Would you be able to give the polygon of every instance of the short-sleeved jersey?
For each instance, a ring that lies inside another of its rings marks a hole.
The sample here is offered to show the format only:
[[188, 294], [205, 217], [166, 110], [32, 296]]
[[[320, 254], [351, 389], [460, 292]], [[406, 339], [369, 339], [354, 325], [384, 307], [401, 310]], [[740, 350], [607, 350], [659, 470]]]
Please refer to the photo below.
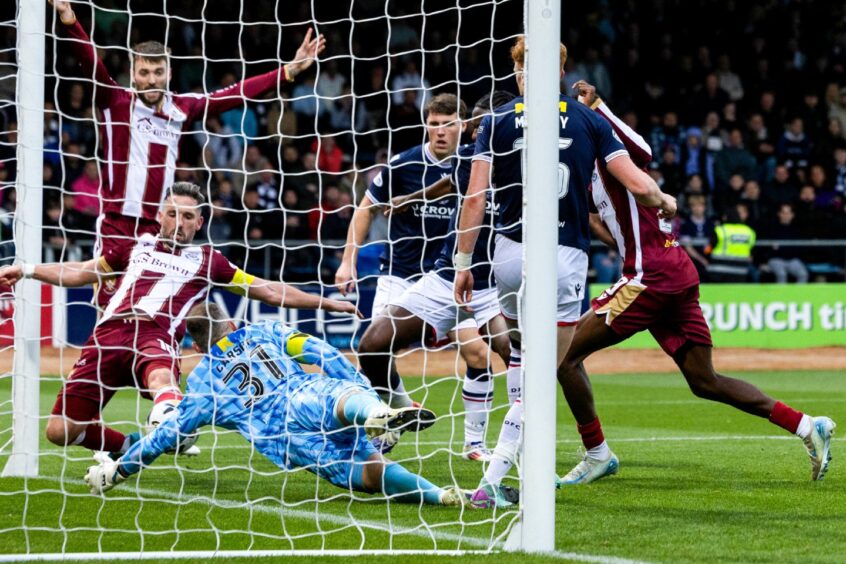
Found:
[[[282, 469], [292, 469], [286, 453], [290, 435], [286, 431], [286, 422], [297, 417], [288, 417], [289, 402], [309, 383], [320, 378], [343, 380], [369, 387], [369, 383], [339, 350], [318, 339], [299, 332], [278, 322], [266, 321], [239, 329], [212, 346], [209, 352], [188, 376], [185, 398], [179, 404], [177, 417], [160, 425], [153, 433], [131, 447], [121, 460], [122, 468], [130, 474], [137, 472], [140, 466], [151, 463], [157, 456], [175, 447], [178, 441], [176, 434], [189, 435], [202, 426], [213, 425], [236, 431], [253, 444], [255, 449]], [[301, 364], [316, 365], [322, 372], [307, 372]], [[319, 421], [324, 421], [326, 414], [322, 412], [311, 414]]]
[[246, 274], [231, 263], [218, 251], [207, 245], [178, 246], [173, 250], [156, 236], [144, 234], [134, 246], [112, 246], [100, 260], [100, 266], [103, 270], [122, 274], [115, 292], [99, 322], [101, 324], [112, 318], [138, 315], [148, 317], [169, 333], [175, 340], [180, 340], [184, 334], [185, 318], [190, 308], [205, 298], [211, 286], [215, 284], [223, 285], [239, 293], [252, 282], [253, 277]]
[[[658, 218], [658, 210], [639, 204], [620, 182], [608, 172], [604, 162], [597, 159], [597, 167], [592, 180], [592, 205], [614, 238], [623, 261], [622, 273], [624, 277], [659, 291], [673, 293], [681, 291], [699, 283], [698, 273], [687, 253], [681, 248], [670, 222]], [[610, 124], [621, 139], [638, 166], [645, 167], [651, 160], [651, 150], [643, 138], [613, 114], [605, 104], [599, 104], [595, 111]]]
[[[587, 107], [568, 96], [561, 94], [559, 102], [559, 173], [557, 190], [559, 199], [558, 230], [558, 244], [587, 251], [590, 243], [588, 193], [595, 161], [600, 159], [606, 162], [627, 154], [623, 145], [609, 125]], [[525, 148], [524, 129], [526, 122], [525, 104], [521, 96], [496, 109], [493, 114], [483, 118], [477, 134], [475, 159], [487, 160], [493, 164], [492, 181], [496, 203], [500, 205], [497, 225], [500, 233], [517, 242], [522, 241], [522, 222]]]
[[[380, 269], [382, 273], [410, 279], [432, 270], [435, 261], [441, 250], [449, 228], [450, 220], [456, 211], [457, 201], [454, 193], [435, 200], [414, 203], [406, 213], [392, 214], [389, 219], [388, 241], [380, 257]], [[388, 167], [376, 176], [367, 191], [367, 195], [375, 203], [388, 205], [393, 197], [412, 194], [451, 174], [451, 163], [449, 158], [439, 162], [426, 143], [402, 152], [391, 159]]]
[[[489, 288], [494, 284], [491, 267], [494, 251], [494, 239], [495, 233], [493, 229], [496, 219], [497, 212], [491, 191], [487, 191], [485, 214], [482, 226], [473, 253], [471, 270], [474, 278], [474, 290], [483, 290]], [[456, 156], [452, 161], [452, 183], [456, 188], [461, 199], [466, 195], [469, 183], [472, 161], [475, 150], [475, 144], [466, 144], [459, 147]], [[457, 250], [457, 238], [458, 214], [456, 213], [450, 221], [448, 234], [441, 252], [435, 263], [435, 269], [438, 275], [449, 281], [453, 281], [455, 274], [453, 262], [453, 258]]]

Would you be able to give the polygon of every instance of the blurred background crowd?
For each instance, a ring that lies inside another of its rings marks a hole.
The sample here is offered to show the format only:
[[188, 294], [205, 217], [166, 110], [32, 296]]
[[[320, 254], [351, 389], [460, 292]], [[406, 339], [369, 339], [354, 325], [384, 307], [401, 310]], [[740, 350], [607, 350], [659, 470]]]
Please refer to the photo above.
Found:
[[[130, 63], [126, 45], [150, 38], [165, 41], [172, 51], [172, 91], [206, 93], [270, 69], [293, 54], [312, 18], [329, 40], [321, 65], [269, 97], [197, 124], [183, 138], [177, 177], [206, 186], [211, 202], [205, 235], [234, 260], [246, 261], [250, 270], [293, 280], [332, 279], [355, 203], [391, 155], [424, 141], [422, 106], [434, 92], [456, 92], [470, 105], [493, 87], [515, 90], [508, 53], [512, 35], [521, 32], [522, 0], [493, 5], [483, 2], [426, 2], [421, 6], [371, 0], [324, 3], [316, 14], [303, 2], [290, 13], [282, 3], [221, 0], [200, 5], [167, 3], [170, 19], [162, 18], [164, 0], [136, 1], [98, 0], [96, 10], [74, 7], [95, 42], [112, 77], [129, 87]], [[827, 3], [825, 9], [810, 1], [727, 2], [717, 11], [705, 0], [600, 1], [589, 3], [564, 2], [563, 40], [570, 51], [562, 91], [581, 78], [593, 84], [614, 111], [645, 138], [654, 152], [649, 171], [665, 192], [678, 196], [681, 210], [675, 228], [706, 281], [720, 227], [741, 224], [753, 230], [747, 279], [784, 281], [843, 280], [846, 248], [830, 242], [846, 239], [846, 2]], [[48, 39], [44, 171], [44, 246], [56, 253], [89, 253], [99, 206], [98, 134], [93, 118], [91, 81], [81, 78], [75, 60]], [[16, 117], [13, 103], [0, 104], [0, 240], [8, 241], [15, 200]], [[14, 29], [4, 26], [0, 38], [0, 100], [15, 100]], [[592, 261], [593, 279], [606, 282], [618, 276], [617, 254], [597, 246]], [[379, 251], [376, 245], [362, 256], [365, 263]], [[385, 236], [378, 226], [370, 238], [376, 241]]]

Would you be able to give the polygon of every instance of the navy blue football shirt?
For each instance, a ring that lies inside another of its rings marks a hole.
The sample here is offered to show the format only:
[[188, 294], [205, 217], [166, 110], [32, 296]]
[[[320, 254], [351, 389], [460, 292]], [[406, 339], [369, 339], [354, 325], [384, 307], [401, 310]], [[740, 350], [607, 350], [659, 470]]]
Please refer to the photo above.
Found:
[[[588, 191], [596, 159], [603, 159], [607, 162], [621, 155], [627, 155], [625, 148], [607, 121], [573, 98], [561, 94], [559, 102], [559, 173], [557, 189], [559, 200], [559, 244], [588, 251], [590, 241]], [[525, 106], [521, 96], [496, 109], [494, 115], [483, 118], [478, 131], [474, 159], [488, 160], [493, 166], [494, 200], [500, 205], [497, 224], [500, 233], [517, 242], [522, 241], [523, 180]]]
[[[411, 279], [431, 270], [442, 248], [449, 229], [450, 221], [455, 214], [457, 206], [457, 195], [450, 194], [436, 200], [414, 203], [406, 213], [392, 214], [389, 218], [388, 240], [380, 257], [380, 271], [385, 274]], [[381, 204], [389, 204], [393, 197], [416, 192], [451, 174], [451, 159], [438, 161], [427, 143], [407, 150], [393, 157], [390, 161], [388, 167], [376, 176], [368, 189], [367, 194], [372, 201]]]
[[[482, 226], [473, 253], [471, 270], [474, 278], [474, 290], [483, 290], [489, 288], [493, 285], [491, 270], [494, 248], [494, 232], [492, 228], [495, 222], [497, 211], [492, 199], [492, 195], [489, 190], [486, 197], [486, 210]], [[452, 183], [462, 197], [466, 194], [468, 188], [472, 162], [472, 158], [475, 152], [475, 144], [471, 143], [459, 146], [456, 157], [452, 159]], [[448, 234], [441, 253], [435, 263], [436, 273], [446, 280], [453, 281], [455, 274], [453, 263], [453, 258], [457, 250], [457, 228], [458, 214], [454, 215], [450, 222]]]

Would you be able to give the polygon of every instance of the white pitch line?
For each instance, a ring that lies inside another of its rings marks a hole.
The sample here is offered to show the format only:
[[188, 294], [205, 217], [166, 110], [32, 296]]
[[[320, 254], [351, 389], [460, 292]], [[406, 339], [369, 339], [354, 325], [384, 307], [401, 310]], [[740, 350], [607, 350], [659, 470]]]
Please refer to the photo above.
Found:
[[[488, 539], [466, 536], [435, 530], [427, 530], [422, 526], [394, 531], [379, 522], [354, 519], [351, 515], [343, 516], [331, 513], [317, 513], [309, 511], [255, 504], [249, 504], [226, 500], [213, 499], [206, 496], [187, 496], [161, 490], [134, 487], [129, 491], [150, 497], [158, 496], [186, 504], [190, 502], [201, 502], [219, 507], [255, 511], [283, 517], [313, 521], [322, 521], [338, 525], [349, 525], [354, 522], [358, 527], [388, 533], [395, 536], [408, 535], [435, 540], [455, 542], [485, 548], [481, 550], [400, 550], [396, 551], [362, 550], [292, 551], [288, 550], [268, 551], [216, 551], [154, 552], [102, 553], [44, 553], [0, 555], [0, 562], [64, 560], [116, 560], [121, 558], [132, 560], [223, 557], [298, 556], [305, 555], [324, 556], [342, 556], [372, 554], [410, 554], [433, 555], [489, 554], [498, 551]], [[602, 564], [649, 564], [645, 562], [611, 556], [555, 551], [543, 555], [555, 558]], [[49, 481], [64, 484], [85, 485], [82, 480], [61, 478], [54, 476], [42, 476], [28, 481]], [[143, 498], [119, 497], [112, 495], [111, 499], [144, 501]], [[500, 540], [493, 543], [498, 546]]]

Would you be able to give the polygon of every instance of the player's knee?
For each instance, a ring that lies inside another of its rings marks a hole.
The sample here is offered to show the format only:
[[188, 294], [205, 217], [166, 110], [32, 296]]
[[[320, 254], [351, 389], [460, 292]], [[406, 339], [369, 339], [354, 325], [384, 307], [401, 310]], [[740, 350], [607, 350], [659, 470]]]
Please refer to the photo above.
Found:
[[64, 419], [54, 417], [49, 420], [45, 432], [47, 440], [52, 443], [59, 446], [65, 446], [73, 442], [78, 436], [81, 430]]
[[501, 357], [506, 366], [509, 364], [511, 354], [510, 353], [510, 340], [506, 334], [500, 334], [492, 338], [491, 342], [491, 346], [496, 353]]
[[714, 399], [719, 397], [719, 386], [715, 377], [710, 377], [707, 375], [696, 375], [692, 377], [688, 376], [687, 380], [691, 392], [697, 397], [704, 399]]
[[369, 461], [364, 467], [362, 475], [362, 485], [367, 491], [374, 492], [380, 492], [383, 488], [383, 479], [385, 463], [381, 461]]
[[486, 368], [489, 362], [489, 349], [480, 341], [475, 341], [475, 342], [463, 344], [461, 347], [461, 355], [469, 367], [476, 368]]
[[384, 327], [385, 323], [381, 320], [376, 320], [368, 329], [362, 337], [359, 344], [359, 353], [367, 354], [388, 352], [390, 345], [390, 327]]

